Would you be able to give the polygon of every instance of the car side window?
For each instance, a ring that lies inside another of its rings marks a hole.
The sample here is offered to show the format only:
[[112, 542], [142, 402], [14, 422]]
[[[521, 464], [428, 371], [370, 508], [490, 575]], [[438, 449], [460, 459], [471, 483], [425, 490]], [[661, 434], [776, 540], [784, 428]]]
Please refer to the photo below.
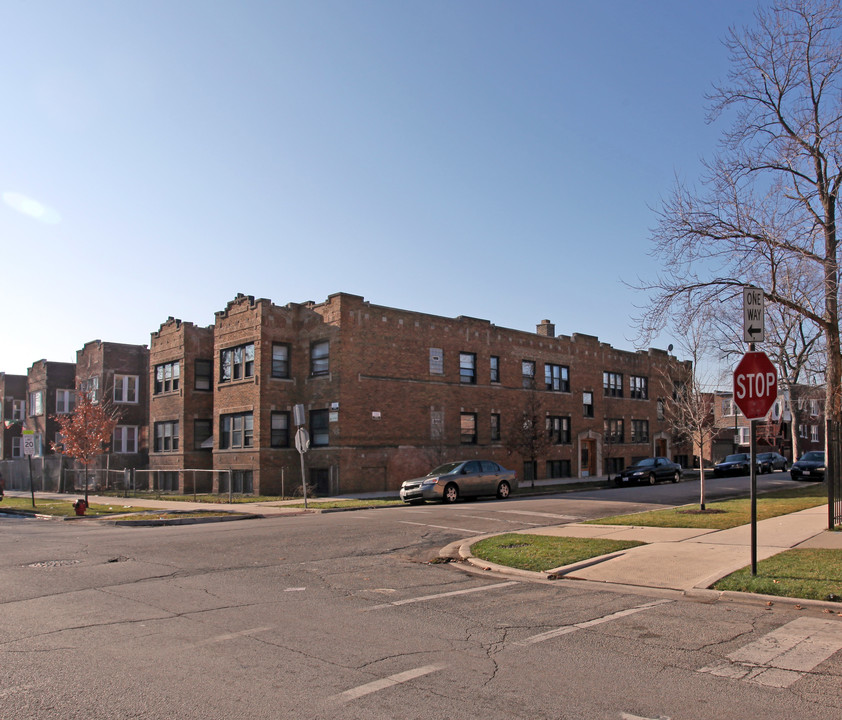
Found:
[[500, 469], [498, 465], [491, 461], [482, 461], [482, 471], [485, 473], [497, 473]]
[[468, 463], [465, 467], [463, 472], [467, 474], [472, 473], [476, 473], [480, 472], [480, 465], [478, 461], [473, 461]]

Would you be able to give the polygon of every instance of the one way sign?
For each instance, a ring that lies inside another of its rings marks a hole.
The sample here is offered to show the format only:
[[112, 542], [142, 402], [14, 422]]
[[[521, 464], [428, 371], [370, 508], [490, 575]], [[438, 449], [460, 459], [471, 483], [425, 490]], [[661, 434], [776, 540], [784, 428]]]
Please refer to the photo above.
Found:
[[748, 286], [743, 288], [744, 332], [744, 342], [757, 343], [765, 341], [765, 324], [764, 297], [762, 289], [754, 287]]

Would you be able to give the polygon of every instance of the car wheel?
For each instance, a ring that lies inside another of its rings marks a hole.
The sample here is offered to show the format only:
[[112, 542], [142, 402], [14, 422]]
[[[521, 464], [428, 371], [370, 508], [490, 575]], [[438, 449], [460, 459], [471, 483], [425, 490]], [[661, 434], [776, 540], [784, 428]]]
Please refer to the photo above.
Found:
[[505, 499], [509, 497], [511, 490], [509, 483], [503, 480], [498, 486], [497, 491], [497, 497], [501, 499]]
[[680, 473], [678, 472], [676, 472], [673, 477], [672, 480], [673, 483], [678, 483], [680, 480]]
[[458, 486], [454, 483], [450, 483], [444, 488], [443, 499], [444, 503], [454, 503], [458, 500], [459, 496], [459, 491]]
[[650, 473], [649, 478], [649, 484], [651, 485], [655, 485], [656, 483], [656, 477], [655, 473]]

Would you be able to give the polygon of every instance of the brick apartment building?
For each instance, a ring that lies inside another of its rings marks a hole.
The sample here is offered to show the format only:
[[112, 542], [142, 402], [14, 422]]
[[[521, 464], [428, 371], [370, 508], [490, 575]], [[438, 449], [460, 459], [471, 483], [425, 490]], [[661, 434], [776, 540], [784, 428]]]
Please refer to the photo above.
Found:
[[[155, 471], [151, 485], [163, 490], [208, 491], [212, 490], [212, 478], [209, 472], [213, 467], [213, 454], [214, 372], [214, 336], [212, 327], [200, 327], [170, 317], [150, 338], [148, 370], [149, 416], [148, 420], [150, 443], [149, 469]], [[184, 473], [184, 468], [195, 472]]]
[[35, 437], [35, 455], [47, 455], [52, 453], [52, 443], [58, 439], [59, 427], [54, 415], [73, 412], [75, 405], [76, 369], [75, 363], [47, 361], [42, 359], [34, 363], [29, 369], [27, 375], [27, 392], [26, 417], [22, 430], [33, 432]]
[[[521, 478], [574, 477], [612, 473], [639, 458], [655, 454], [687, 459], [674, 444], [662, 408], [672, 395], [672, 378], [690, 370], [663, 351], [630, 352], [618, 350], [589, 335], [556, 336], [553, 324], [543, 320], [535, 333], [499, 328], [488, 321], [469, 317], [449, 318], [373, 305], [357, 295], [338, 293], [321, 303], [277, 305], [268, 300], [239, 295], [217, 314], [213, 327], [201, 328], [170, 318], [152, 337], [150, 345], [150, 425], [153, 441], [149, 468], [170, 473], [165, 482], [183, 492], [191, 481], [179, 469], [205, 467], [227, 471], [214, 477], [214, 491], [230, 480], [235, 491], [274, 494], [300, 484], [299, 456], [294, 447], [293, 406], [305, 405], [311, 447], [305, 458], [308, 481], [320, 492], [377, 492], [397, 489], [404, 479], [422, 474], [444, 459], [487, 457], [517, 470]], [[512, 451], [512, 439], [527, 407], [539, 407], [549, 444], [536, 460]]]
[[27, 377], [23, 375], [13, 375], [0, 372], [0, 402], [2, 402], [2, 417], [0, 417], [0, 460], [10, 459], [22, 456], [21, 434], [26, 415]]
[[112, 470], [148, 467], [148, 380], [149, 352], [147, 346], [94, 340], [87, 343], [77, 353], [75, 387], [89, 393], [95, 400], [107, 403], [118, 414], [118, 424], [114, 431], [108, 454], [100, 460], [99, 464]]

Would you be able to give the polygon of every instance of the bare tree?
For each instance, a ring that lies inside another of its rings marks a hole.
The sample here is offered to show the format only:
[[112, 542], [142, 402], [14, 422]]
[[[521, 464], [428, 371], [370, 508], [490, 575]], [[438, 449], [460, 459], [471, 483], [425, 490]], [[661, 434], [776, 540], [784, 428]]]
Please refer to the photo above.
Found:
[[[525, 401], [522, 411], [514, 416], [509, 431], [506, 436], [505, 446], [509, 455], [518, 454], [524, 462], [530, 462], [533, 466], [538, 458], [542, 456], [551, 443], [550, 439], [545, 410], [539, 393], [534, 388], [525, 392]], [[534, 472], [531, 483], [534, 487]]]
[[707, 164], [701, 192], [678, 181], [671, 195], [662, 204], [653, 237], [654, 251], [665, 271], [658, 279], [639, 284], [650, 293], [650, 303], [641, 320], [642, 340], [663, 329], [677, 302], [692, 295], [698, 300], [697, 308], [734, 297], [743, 285], [763, 283], [766, 302], [786, 308], [821, 330], [826, 362], [826, 415], [842, 421], [842, 359], [839, 323], [839, 265], [836, 217], [842, 171], [842, 9], [834, 0], [778, 0], [770, 10], [757, 10], [755, 27], [729, 31], [725, 44], [730, 52], [732, 65], [727, 82], [715, 88], [711, 96], [710, 121], [727, 112], [734, 122], [722, 136], [720, 152]]

